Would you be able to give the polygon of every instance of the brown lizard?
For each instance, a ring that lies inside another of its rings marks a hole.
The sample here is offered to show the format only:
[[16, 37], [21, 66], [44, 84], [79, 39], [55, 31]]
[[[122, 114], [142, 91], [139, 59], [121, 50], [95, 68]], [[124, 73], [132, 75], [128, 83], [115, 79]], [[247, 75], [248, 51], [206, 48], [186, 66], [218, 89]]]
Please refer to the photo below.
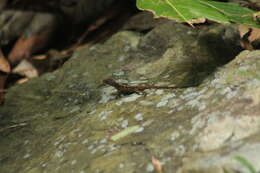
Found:
[[127, 84], [121, 83], [116, 82], [115, 80], [111, 78], [108, 78], [103, 80], [103, 83], [111, 86], [117, 89], [119, 97], [121, 95], [129, 95], [134, 93], [141, 94], [139, 93], [144, 93], [144, 90], [149, 89], [173, 89], [184, 88], [188, 88], [186, 87], [168, 86], [159, 86], [147, 85], [131, 86]]

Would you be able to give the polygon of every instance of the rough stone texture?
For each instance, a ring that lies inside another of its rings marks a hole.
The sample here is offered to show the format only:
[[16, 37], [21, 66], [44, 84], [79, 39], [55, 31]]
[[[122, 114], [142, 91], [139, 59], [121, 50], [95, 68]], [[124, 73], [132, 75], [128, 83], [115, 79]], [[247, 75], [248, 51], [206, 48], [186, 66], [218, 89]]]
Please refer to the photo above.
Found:
[[[248, 171], [238, 162], [232, 158], [237, 155], [246, 158], [259, 172], [260, 148], [259, 128], [260, 124], [260, 51], [243, 51], [235, 58], [239, 52], [238, 35], [235, 29], [230, 26], [217, 25], [203, 29], [194, 29], [167, 21], [165, 24], [158, 26], [146, 34], [128, 31], [121, 31], [103, 44], [98, 44], [88, 48], [84, 48], [75, 53], [72, 59], [59, 70], [10, 89], [6, 97], [6, 103], [0, 110], [1, 124], [6, 126], [16, 123], [27, 123], [23, 127], [0, 131], [0, 172], [17, 173], [60, 173], [84, 173], [89, 172], [98, 173], [102, 172], [111, 173], [151, 172], [155, 171], [151, 161], [152, 157], [158, 159], [163, 166], [163, 173], [205, 172], [220, 173], [224, 172], [224, 168], [230, 171], [239, 170], [243, 172]], [[175, 85], [179, 86], [190, 85], [190, 88], [174, 90], [146, 90], [147, 96], [134, 94], [116, 99], [114, 95], [115, 91], [112, 87], [102, 85], [101, 80], [111, 76], [121, 82], [127, 82], [134, 85], [138, 84]]]

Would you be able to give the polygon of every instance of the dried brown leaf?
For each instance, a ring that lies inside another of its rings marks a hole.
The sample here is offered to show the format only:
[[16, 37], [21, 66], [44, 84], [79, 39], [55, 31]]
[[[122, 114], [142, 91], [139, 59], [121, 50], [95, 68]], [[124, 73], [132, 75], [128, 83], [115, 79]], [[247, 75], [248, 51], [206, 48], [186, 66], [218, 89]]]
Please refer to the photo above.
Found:
[[29, 78], [38, 77], [39, 75], [37, 70], [31, 63], [26, 60], [24, 60], [20, 62], [13, 70], [13, 72], [27, 77]]
[[2, 71], [6, 73], [9, 73], [11, 70], [10, 64], [9, 63], [6, 59], [1, 49], [0, 50], [0, 71]]
[[16, 83], [21, 84], [26, 82], [30, 79], [26, 78], [21, 78], [23, 79], [19, 79]]
[[248, 50], [252, 50], [254, 49], [252, 45], [253, 42], [259, 40], [260, 40], [260, 28], [256, 28], [245, 25], [239, 25], [239, 31], [241, 39], [241, 45], [244, 49]]
[[161, 162], [157, 159], [153, 157], [152, 158], [152, 164], [154, 168], [158, 173], [162, 173], [162, 166]]
[[8, 58], [12, 64], [15, 64], [17, 62], [21, 61], [22, 59], [30, 57], [32, 53], [33, 53], [39, 50], [45, 46], [48, 39], [49, 39], [48, 36], [50, 35], [42, 33], [44, 34], [32, 35], [26, 39], [25, 36], [21, 36], [20, 38], [15, 44], [8, 57]]
[[241, 39], [247, 32], [248, 32], [251, 27], [252, 31], [249, 37], [248, 38], [249, 41], [252, 42], [260, 39], [260, 28], [256, 28], [245, 25], [239, 25], [239, 30]]
[[197, 24], [204, 23], [206, 22], [206, 18], [199, 18], [195, 19], [191, 19], [191, 23], [193, 24]]

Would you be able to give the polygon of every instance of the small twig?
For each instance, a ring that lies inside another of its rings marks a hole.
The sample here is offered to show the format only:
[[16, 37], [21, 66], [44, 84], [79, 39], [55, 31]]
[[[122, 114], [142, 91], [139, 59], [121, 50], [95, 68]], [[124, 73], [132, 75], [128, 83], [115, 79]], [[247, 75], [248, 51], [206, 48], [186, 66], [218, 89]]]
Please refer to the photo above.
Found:
[[0, 133], [3, 132], [7, 130], [15, 129], [16, 128], [23, 127], [29, 125], [26, 123], [18, 123], [20, 124], [16, 124], [1, 128], [0, 129]]

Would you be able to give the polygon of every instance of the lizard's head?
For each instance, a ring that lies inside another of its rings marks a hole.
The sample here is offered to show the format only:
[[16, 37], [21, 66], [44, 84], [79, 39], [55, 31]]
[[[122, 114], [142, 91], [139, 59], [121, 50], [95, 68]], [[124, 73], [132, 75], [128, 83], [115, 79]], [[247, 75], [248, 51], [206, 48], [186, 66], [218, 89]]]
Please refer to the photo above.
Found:
[[113, 85], [117, 82], [113, 81], [115, 80], [111, 78], [106, 78], [108, 79], [104, 79], [103, 82], [104, 84]]

